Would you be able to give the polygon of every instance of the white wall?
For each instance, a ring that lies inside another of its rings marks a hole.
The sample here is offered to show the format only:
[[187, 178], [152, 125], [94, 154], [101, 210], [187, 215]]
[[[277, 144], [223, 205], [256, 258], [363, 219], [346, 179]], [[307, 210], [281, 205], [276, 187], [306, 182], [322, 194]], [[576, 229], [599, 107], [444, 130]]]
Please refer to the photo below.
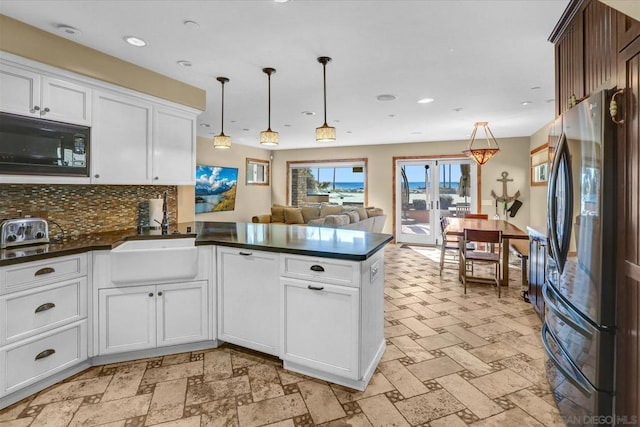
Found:
[[270, 213], [271, 199], [271, 187], [267, 186], [246, 185], [246, 158], [262, 159], [268, 161], [271, 154], [270, 150], [261, 149], [238, 144], [233, 144], [231, 148], [226, 150], [213, 149], [212, 138], [197, 137], [197, 164], [238, 168], [238, 182], [235, 207], [235, 211], [214, 212], [195, 215], [195, 190], [193, 186], [178, 186], [178, 222], [207, 221], [251, 222], [251, 217], [257, 214]]
[[[547, 208], [547, 185], [541, 186], [530, 186], [530, 199], [531, 201], [529, 211], [530, 225], [540, 230], [544, 230], [546, 226]], [[549, 130], [552, 122], [550, 122], [535, 133], [530, 138], [530, 150], [533, 150], [547, 143]]]
[[[355, 158], [368, 158], [368, 205], [383, 208], [388, 217], [383, 232], [392, 233], [393, 215], [393, 157], [405, 156], [458, 155], [466, 148], [468, 141], [445, 141], [439, 142], [340, 147], [339, 143], [324, 143], [322, 148], [288, 150], [274, 151], [272, 165], [272, 203], [286, 203], [287, 161], [328, 160]], [[518, 189], [521, 194], [519, 200], [524, 204], [515, 218], [510, 218], [511, 222], [524, 229], [529, 221], [529, 164], [530, 138], [510, 138], [508, 139], [498, 139], [501, 151], [481, 169], [481, 199], [490, 201], [488, 206], [481, 206], [481, 212], [493, 215], [494, 207], [491, 189], [498, 195], [502, 195], [502, 184], [495, 180], [501, 178], [501, 171], [508, 171], [510, 179], [515, 181], [508, 183], [508, 194], [513, 195]]]

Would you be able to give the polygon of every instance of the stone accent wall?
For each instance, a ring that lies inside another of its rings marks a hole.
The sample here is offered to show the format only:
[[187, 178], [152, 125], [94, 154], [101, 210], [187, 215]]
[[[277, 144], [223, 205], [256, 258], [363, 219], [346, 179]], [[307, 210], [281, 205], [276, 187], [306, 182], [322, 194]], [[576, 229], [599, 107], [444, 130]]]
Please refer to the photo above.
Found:
[[307, 191], [307, 180], [308, 174], [307, 169], [299, 168], [294, 168], [291, 172], [292, 185], [291, 204], [293, 206], [300, 206], [304, 204], [306, 199]]
[[[65, 238], [91, 233], [96, 233], [135, 228], [139, 225], [149, 226], [148, 216], [149, 212], [148, 199], [161, 197], [167, 190], [169, 209], [169, 222], [174, 225], [177, 220], [177, 186], [141, 186], [91, 185], [56, 185], [0, 184], [0, 219], [24, 216], [39, 216], [58, 223], [65, 231]], [[57, 236], [61, 232], [56, 225], [50, 223], [50, 236]]]

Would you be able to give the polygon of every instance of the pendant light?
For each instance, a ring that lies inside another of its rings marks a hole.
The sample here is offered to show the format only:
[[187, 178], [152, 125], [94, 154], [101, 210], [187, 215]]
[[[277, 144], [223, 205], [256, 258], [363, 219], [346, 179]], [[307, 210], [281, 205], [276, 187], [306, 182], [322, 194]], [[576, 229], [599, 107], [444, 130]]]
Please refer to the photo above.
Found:
[[225, 83], [229, 82], [229, 79], [225, 77], [217, 77], [216, 79], [221, 83], [222, 87], [222, 95], [221, 118], [221, 133], [213, 138], [213, 144], [214, 148], [223, 149], [227, 149], [231, 147], [231, 137], [224, 134], [224, 87]]
[[326, 64], [332, 60], [330, 57], [317, 57], [317, 61], [323, 65], [323, 74], [324, 96], [324, 124], [320, 127], [316, 128], [316, 141], [320, 142], [331, 141], [335, 141], [336, 137], [336, 131], [334, 127], [330, 127], [327, 123], [326, 92]]
[[271, 75], [277, 71], [273, 68], [263, 68], [262, 71], [268, 75], [268, 128], [260, 133], [260, 144], [268, 146], [274, 146], [278, 145], [279, 141], [279, 133], [271, 130], [270, 125], [271, 101], [270, 102], [271, 90], [270, 83], [271, 79]]
[[[463, 153], [474, 160], [479, 165], [483, 165], [495, 155], [498, 153], [500, 149], [494, 136], [488, 126], [488, 122], [476, 122], [467, 148]], [[487, 144], [485, 148], [482, 146], [474, 148], [473, 145], [475, 141], [477, 132], [479, 127], [484, 129]]]

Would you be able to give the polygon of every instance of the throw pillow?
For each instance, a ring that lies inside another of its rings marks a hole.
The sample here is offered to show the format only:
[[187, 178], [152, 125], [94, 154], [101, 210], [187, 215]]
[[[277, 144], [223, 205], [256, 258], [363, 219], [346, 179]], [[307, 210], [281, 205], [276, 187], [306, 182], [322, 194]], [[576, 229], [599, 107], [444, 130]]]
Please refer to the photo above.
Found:
[[325, 217], [328, 215], [336, 215], [342, 213], [343, 209], [344, 208], [340, 205], [322, 205], [320, 211], [320, 215], [321, 217]]
[[383, 210], [382, 208], [378, 208], [370, 207], [371, 208], [367, 208], [367, 211], [368, 217], [378, 216], [383, 215]]
[[350, 219], [350, 223], [356, 223], [360, 220], [358, 212], [354, 210], [355, 211], [349, 211], [346, 213], [349, 217]]
[[284, 209], [285, 224], [304, 224], [305, 222], [303, 217], [301, 208], [290, 208], [288, 207]]
[[324, 226], [327, 227], [338, 227], [349, 224], [349, 217], [346, 215], [331, 214], [333, 215], [328, 215], [325, 217]]
[[283, 223], [285, 222], [284, 211], [285, 207], [289, 207], [282, 205], [274, 204], [271, 208], [271, 213], [272, 217], [271, 221], [274, 223]]
[[309, 223], [309, 221], [314, 220], [320, 218], [320, 207], [318, 206], [308, 206], [306, 205], [301, 208], [302, 210], [302, 215], [304, 219], [304, 223]]
[[360, 220], [364, 220], [364, 219], [368, 218], [367, 209], [364, 207], [358, 207], [357, 210]]

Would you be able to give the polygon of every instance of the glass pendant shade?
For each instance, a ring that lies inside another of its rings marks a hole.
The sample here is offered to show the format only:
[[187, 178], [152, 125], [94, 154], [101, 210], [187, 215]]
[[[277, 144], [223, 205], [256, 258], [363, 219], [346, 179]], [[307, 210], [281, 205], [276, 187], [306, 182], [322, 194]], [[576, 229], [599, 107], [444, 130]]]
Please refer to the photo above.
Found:
[[270, 129], [268, 129], [268, 130], [260, 132], [260, 144], [269, 146], [273, 146], [278, 145], [279, 141], [279, 133], [275, 132]]
[[330, 127], [325, 123], [323, 126], [316, 128], [316, 141], [320, 142], [335, 141], [336, 139], [336, 131], [335, 127]]
[[326, 90], [326, 64], [332, 60], [330, 57], [318, 57], [317, 59], [323, 66], [323, 78], [324, 100], [324, 124], [320, 127], [316, 128], [316, 141], [321, 142], [336, 141], [336, 128], [328, 126], [327, 121], [327, 113]]
[[268, 128], [260, 133], [260, 144], [267, 146], [274, 146], [278, 145], [279, 141], [279, 133], [272, 131], [270, 126], [271, 106], [271, 88], [270, 83], [271, 79], [271, 75], [277, 71], [273, 68], [263, 68], [263, 72], [268, 75]]
[[226, 149], [230, 148], [232, 144], [231, 137], [228, 136], [223, 134], [219, 134], [221, 135], [214, 136], [213, 142], [214, 148], [222, 149]]
[[[496, 154], [500, 151], [498, 144], [494, 136], [488, 126], [488, 122], [476, 122], [468, 145], [466, 150], [463, 151], [464, 154], [474, 160], [478, 165], [482, 165], [486, 163]], [[479, 128], [483, 128], [485, 133], [486, 141], [486, 146], [480, 142], [476, 143], [476, 135]], [[474, 147], [474, 142], [477, 145]]]
[[213, 144], [214, 148], [219, 149], [229, 149], [232, 144], [231, 137], [224, 134], [224, 87], [225, 83], [229, 82], [229, 79], [225, 77], [217, 77], [216, 79], [221, 83], [222, 88], [222, 92], [221, 115], [221, 133], [213, 138]]

